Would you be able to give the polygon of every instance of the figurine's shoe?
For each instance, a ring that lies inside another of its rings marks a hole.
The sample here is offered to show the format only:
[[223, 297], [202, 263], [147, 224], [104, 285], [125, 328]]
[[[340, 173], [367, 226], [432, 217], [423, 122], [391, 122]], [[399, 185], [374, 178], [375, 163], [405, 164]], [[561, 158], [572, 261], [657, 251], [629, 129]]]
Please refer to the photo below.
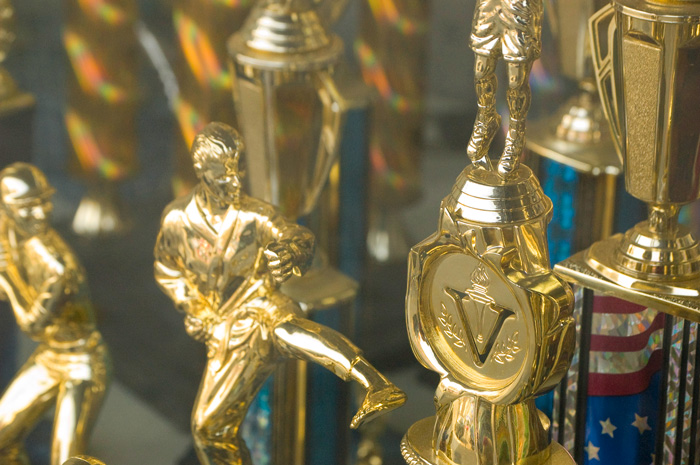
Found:
[[496, 111], [491, 112], [479, 113], [467, 148], [467, 153], [472, 162], [481, 164], [488, 163], [488, 150], [496, 134], [501, 126], [501, 117]]
[[351, 422], [351, 428], [355, 429], [365, 422], [370, 421], [377, 416], [384, 413], [399, 407], [405, 403], [406, 399], [406, 394], [391, 383], [384, 388], [377, 390], [370, 390], [365, 397], [362, 405], [353, 418]]
[[504, 178], [510, 175], [517, 167], [519, 163], [520, 157], [523, 151], [523, 145], [522, 143], [508, 137], [506, 143], [504, 150], [498, 165], [498, 173]]

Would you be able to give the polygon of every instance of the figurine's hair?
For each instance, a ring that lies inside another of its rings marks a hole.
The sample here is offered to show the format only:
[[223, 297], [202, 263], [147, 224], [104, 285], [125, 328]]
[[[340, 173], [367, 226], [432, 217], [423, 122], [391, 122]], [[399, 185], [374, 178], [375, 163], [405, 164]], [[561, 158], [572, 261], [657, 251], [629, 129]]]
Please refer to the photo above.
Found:
[[232, 127], [223, 123], [216, 122], [212, 122], [197, 134], [192, 145], [191, 154], [193, 161], [195, 165], [205, 165], [208, 159], [219, 159], [232, 156], [237, 153], [244, 152], [244, 145], [241, 137], [237, 131]]

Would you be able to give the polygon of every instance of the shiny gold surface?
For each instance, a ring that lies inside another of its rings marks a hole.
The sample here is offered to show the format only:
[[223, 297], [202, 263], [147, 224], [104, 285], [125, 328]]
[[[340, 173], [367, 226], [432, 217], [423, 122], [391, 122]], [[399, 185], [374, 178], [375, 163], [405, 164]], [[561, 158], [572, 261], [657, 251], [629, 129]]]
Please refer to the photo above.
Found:
[[73, 253], [48, 223], [52, 209], [51, 197], [54, 191], [38, 169], [26, 163], [16, 163], [0, 171], [0, 202], [2, 206], [0, 221], [0, 285], [4, 298], [10, 302], [19, 328], [40, 345], [16, 375], [0, 399], [0, 463], [10, 465], [27, 464], [22, 442], [26, 435], [47, 410], [55, 403], [56, 408], [51, 449], [51, 465], [60, 465], [71, 456], [83, 451], [106, 391], [110, 376], [107, 349], [95, 325], [84, 271]]
[[250, 457], [239, 435], [239, 427], [251, 402], [267, 377], [286, 359], [298, 359], [320, 364], [343, 379], [356, 381], [367, 390], [367, 396], [352, 421], [352, 428], [380, 413], [397, 407], [405, 401], [405, 395], [372, 367], [361, 355], [360, 350], [339, 333], [304, 318], [299, 306], [277, 288], [293, 275], [301, 275], [309, 268], [314, 248], [314, 238], [310, 231], [287, 220], [271, 205], [241, 192], [242, 177], [239, 166], [244, 150], [242, 139], [232, 128], [218, 122], [207, 126], [195, 139], [192, 150], [195, 171], [200, 181], [192, 193], [173, 202], [165, 210], [155, 250], [155, 276], [161, 288], [185, 315], [186, 330], [194, 338], [207, 344], [208, 362], [193, 412], [192, 425], [198, 457], [204, 465], [250, 463]]
[[498, 84], [496, 74], [497, 59], [502, 58], [507, 64], [508, 80], [507, 101], [510, 117], [505, 146], [498, 165], [498, 171], [504, 178], [516, 170], [525, 145], [525, 122], [531, 99], [529, 76], [532, 64], [541, 54], [541, 33], [543, 10], [543, 0], [526, 1], [480, 0], [476, 4], [476, 9], [473, 21], [470, 45], [476, 56], [475, 77], [478, 107], [477, 117], [467, 149], [467, 153], [474, 164], [483, 168], [490, 168], [489, 148], [501, 124], [501, 119], [496, 109], [496, 89]]
[[700, 72], [695, 65], [700, 58], [700, 3], [696, 1], [672, 2], [641, 0], [616, 0], [593, 16], [590, 21], [594, 65], [605, 112], [609, 120], [620, 158], [624, 159], [626, 187], [629, 193], [649, 204], [650, 218], [626, 233], [595, 244], [586, 253], [587, 265], [606, 279], [632, 291], [665, 294], [682, 299], [697, 299], [700, 295], [697, 284], [700, 277], [700, 247], [688, 229], [677, 223], [680, 205], [694, 201], [700, 197], [700, 178], [695, 167], [700, 160], [697, 146], [700, 135], [697, 125], [687, 123], [700, 117], [700, 98], [697, 91], [700, 80]]
[[[472, 165], [463, 171], [449, 196], [442, 202], [438, 232], [413, 248], [409, 260], [409, 282], [406, 303], [408, 333], [414, 353], [424, 366], [440, 374], [441, 380], [436, 392], [437, 417], [432, 422], [432, 443], [428, 448], [426, 436], [429, 419], [415, 425], [404, 440], [404, 454], [412, 450], [413, 463], [470, 464], [544, 463], [552, 458], [548, 433], [549, 422], [534, 406], [534, 397], [554, 387], [566, 373], [574, 348], [573, 295], [570, 289], [549, 267], [546, 233], [552, 206], [529, 168], [520, 165], [505, 181], [498, 173]], [[567, 453], [562, 462], [573, 463]]]

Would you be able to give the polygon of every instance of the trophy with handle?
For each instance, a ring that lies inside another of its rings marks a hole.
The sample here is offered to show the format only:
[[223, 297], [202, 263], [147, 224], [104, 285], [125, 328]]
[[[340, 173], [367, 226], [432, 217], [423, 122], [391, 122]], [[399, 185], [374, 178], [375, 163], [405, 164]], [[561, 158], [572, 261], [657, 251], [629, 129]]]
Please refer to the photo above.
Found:
[[681, 206], [700, 198], [700, 171], [696, 168], [700, 162], [700, 126], [692, 124], [700, 115], [700, 1], [616, 0], [591, 18], [594, 65], [605, 112], [609, 121], [619, 155], [624, 162], [625, 186], [629, 194], [649, 204], [649, 219], [626, 232], [596, 243], [574, 259], [587, 269], [594, 271], [593, 275], [562, 267], [562, 271], [585, 282], [588, 275], [615, 296], [696, 320], [700, 306], [700, 250], [696, 238], [678, 220]]
[[[659, 419], [654, 446], [653, 463], [692, 463], [698, 460], [696, 419], [700, 408], [697, 390], [700, 378], [697, 368], [697, 341], [700, 336], [700, 255], [697, 240], [688, 228], [679, 223], [679, 208], [700, 198], [699, 161], [700, 126], [695, 123], [700, 113], [700, 0], [614, 0], [590, 19], [591, 47], [598, 87], [617, 151], [624, 164], [625, 189], [634, 197], [649, 205], [649, 218], [622, 234], [617, 234], [599, 242], [556, 265], [555, 269], [567, 280], [586, 288], [582, 305], [586, 309], [581, 326], [581, 347], [591, 346], [593, 292], [618, 298], [634, 304], [664, 312]], [[581, 373], [588, 372], [586, 357], [581, 357]], [[584, 435], [585, 426], [581, 420], [576, 435]], [[582, 375], [578, 384], [585, 391], [587, 381]]]

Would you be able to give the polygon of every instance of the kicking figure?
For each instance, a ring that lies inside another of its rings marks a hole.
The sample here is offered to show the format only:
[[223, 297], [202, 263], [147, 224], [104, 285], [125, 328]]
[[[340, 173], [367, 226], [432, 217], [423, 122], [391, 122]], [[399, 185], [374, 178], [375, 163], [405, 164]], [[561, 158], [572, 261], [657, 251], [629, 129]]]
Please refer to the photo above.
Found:
[[393, 385], [363, 358], [359, 349], [339, 333], [305, 318], [297, 304], [278, 290], [279, 285], [294, 274], [301, 275], [310, 265], [314, 249], [314, 236], [309, 230], [285, 219], [272, 205], [246, 195], [241, 190], [241, 172], [239, 165], [244, 148], [241, 138], [233, 128], [220, 123], [212, 123], [196, 136], [191, 150], [195, 172], [200, 181], [191, 194], [173, 202], [165, 209], [155, 249], [155, 277], [160, 287], [185, 315], [187, 333], [208, 346], [208, 361], [193, 412], [192, 427], [197, 454], [202, 465], [226, 465], [251, 464], [250, 457], [239, 431], [246, 412], [258, 391], [279, 363], [290, 357], [320, 364], [345, 380], [355, 380], [368, 391], [363, 403], [350, 425], [356, 427], [380, 413], [396, 408], [405, 402], [405, 394]]

